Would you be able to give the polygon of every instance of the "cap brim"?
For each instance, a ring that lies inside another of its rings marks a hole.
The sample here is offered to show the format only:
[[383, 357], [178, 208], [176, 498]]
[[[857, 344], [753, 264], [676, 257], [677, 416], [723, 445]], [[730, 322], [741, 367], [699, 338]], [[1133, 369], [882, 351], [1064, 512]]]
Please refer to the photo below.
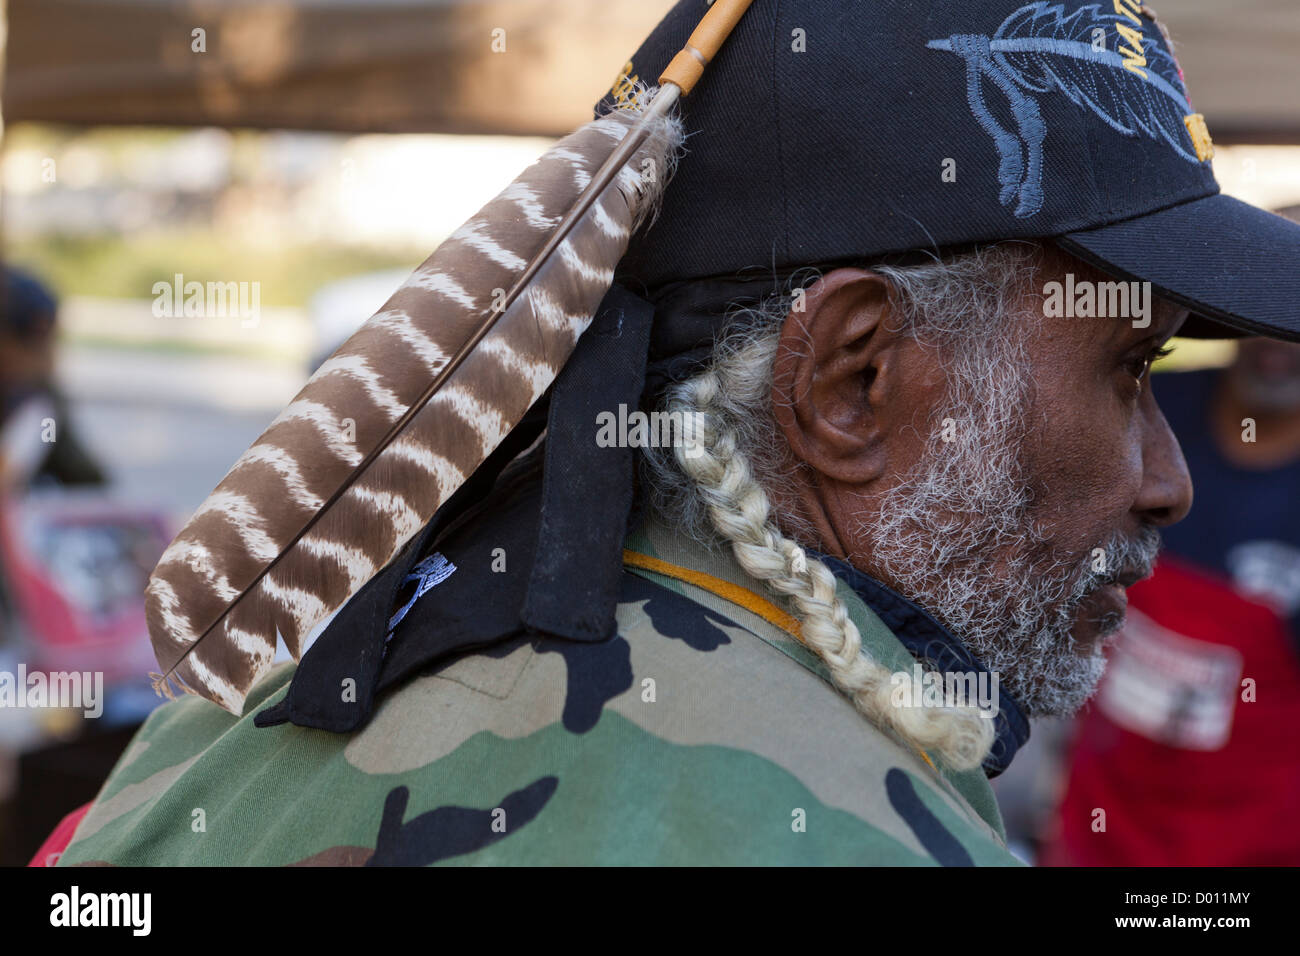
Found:
[[1218, 194], [1110, 225], [1063, 235], [1055, 240], [1066, 251], [1121, 279], [1151, 282], [1154, 293], [1178, 303], [1210, 322], [1197, 322], [1191, 317], [1180, 334], [1201, 337], [1233, 337], [1247, 334], [1300, 342], [1300, 226], [1282, 217], [1224, 195]]

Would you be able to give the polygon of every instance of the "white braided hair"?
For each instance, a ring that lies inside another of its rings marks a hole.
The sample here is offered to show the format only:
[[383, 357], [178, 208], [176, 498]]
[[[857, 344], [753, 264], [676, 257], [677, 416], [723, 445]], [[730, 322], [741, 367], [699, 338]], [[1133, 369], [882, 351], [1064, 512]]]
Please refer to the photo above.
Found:
[[[788, 293], [735, 316], [704, 372], [669, 388], [663, 405], [673, 421], [691, 423], [681, 429], [671, 451], [647, 450], [642, 472], [654, 511], [700, 542], [728, 546], [745, 572], [791, 602], [804, 642], [824, 661], [834, 682], [872, 723], [892, 730], [917, 749], [933, 753], [954, 770], [978, 768], [994, 741], [993, 721], [971, 705], [896, 706], [898, 681], [915, 682], [913, 674], [897, 675], [863, 650], [861, 636], [836, 591], [836, 579], [830, 570], [778, 527], [769, 492], [791, 487], [793, 475], [781, 472], [777, 433], [771, 407], [772, 372], [782, 324], [795, 296]], [[1006, 306], [1009, 285], [1023, 281], [1032, 245], [996, 246], [947, 261], [906, 268], [877, 267], [893, 284], [907, 332], [941, 344], [956, 338], [1004, 336], [987, 327], [989, 318]], [[811, 546], [818, 539], [798, 516], [782, 514], [784, 526]], [[912, 685], [910, 700], [922, 700], [921, 689]]]

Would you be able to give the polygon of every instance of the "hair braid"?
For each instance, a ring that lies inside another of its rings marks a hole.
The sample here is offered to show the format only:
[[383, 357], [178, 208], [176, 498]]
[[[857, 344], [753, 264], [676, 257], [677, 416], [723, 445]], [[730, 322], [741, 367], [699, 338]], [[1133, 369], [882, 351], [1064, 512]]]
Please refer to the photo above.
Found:
[[[837, 597], [835, 577], [823, 563], [807, 555], [797, 543], [783, 535], [772, 520], [770, 499], [741, 449], [738, 436], [714, 407], [727, 384], [717, 363], [707, 371], [672, 388], [666, 405], [679, 421], [691, 423], [674, 447], [676, 460], [704, 500], [709, 521], [730, 546], [742, 569], [777, 593], [790, 598], [800, 622], [803, 640], [827, 665], [833, 680], [871, 722], [892, 728], [915, 747], [936, 752], [951, 768], [977, 768], [988, 752], [994, 737], [993, 723], [973, 707], [897, 706], [893, 703], [894, 673], [864, 652], [859, 631], [849, 617], [844, 602]], [[753, 343], [754, 349], [773, 351], [774, 339]], [[913, 686], [913, 700], [920, 700], [920, 688]]]

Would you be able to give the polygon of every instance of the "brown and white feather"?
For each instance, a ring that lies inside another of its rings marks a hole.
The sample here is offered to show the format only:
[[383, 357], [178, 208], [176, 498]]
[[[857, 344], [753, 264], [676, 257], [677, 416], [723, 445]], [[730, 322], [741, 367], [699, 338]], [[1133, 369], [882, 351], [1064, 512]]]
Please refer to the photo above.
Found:
[[369, 320], [324, 363], [251, 448], [242, 455], [162, 556], [146, 588], [146, 607], [151, 637], [161, 670], [154, 684], [169, 694], [168, 679], [239, 714], [249, 689], [271, 665], [278, 634], [295, 660], [307, 635], [383, 568], [494, 449], [553, 381], [606, 293], [632, 233], [651, 213], [677, 159], [683, 133], [676, 118], [657, 119], [648, 138], [458, 369], [363, 470], [357, 470], [490, 314], [502, 291], [512, 287], [599, 168], [640, 117], [637, 110], [622, 110], [593, 121], [562, 140], [444, 242]]

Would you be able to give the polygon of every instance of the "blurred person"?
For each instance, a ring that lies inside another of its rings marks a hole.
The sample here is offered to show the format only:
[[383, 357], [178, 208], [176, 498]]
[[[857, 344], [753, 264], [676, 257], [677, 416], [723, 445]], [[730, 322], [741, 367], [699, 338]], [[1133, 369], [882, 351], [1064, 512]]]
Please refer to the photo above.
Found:
[[[1130, 620], [1116, 646], [1094, 705], [1079, 721], [1069, 758], [1068, 782], [1043, 861], [1053, 865], [1300, 865], [1300, 607], [1300, 344], [1252, 338], [1241, 341], [1228, 368], [1161, 374], [1154, 380], [1196, 486], [1195, 504], [1185, 521], [1167, 530], [1155, 575], [1130, 590]], [[1300, 206], [1281, 211], [1295, 222]]]
[[[99, 466], [83, 448], [71, 426], [66, 399], [54, 381], [58, 303], [48, 286], [26, 271], [5, 264], [3, 286], [0, 290], [0, 495], [20, 497], [34, 486], [100, 485], [107, 479]], [[0, 639], [9, 632], [16, 607], [0, 555]], [[0, 534], [8, 534], [6, 518], [0, 512]]]
[[72, 427], [66, 398], [54, 380], [58, 303], [53, 293], [35, 276], [11, 266], [5, 266], [0, 303], [0, 425], [4, 437], [0, 449], [0, 482], [19, 490], [28, 485], [98, 485], [107, 481], [104, 472], [85, 449]]

